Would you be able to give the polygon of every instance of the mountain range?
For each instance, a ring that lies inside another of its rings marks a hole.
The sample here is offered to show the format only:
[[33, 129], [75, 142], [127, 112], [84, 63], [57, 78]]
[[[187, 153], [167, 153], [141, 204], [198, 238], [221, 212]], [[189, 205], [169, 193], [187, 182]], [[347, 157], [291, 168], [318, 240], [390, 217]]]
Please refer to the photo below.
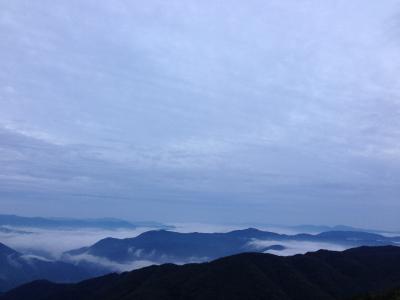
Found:
[[169, 229], [173, 227], [155, 222], [131, 222], [119, 219], [111, 218], [89, 219], [58, 218], [29, 217], [26, 217], [14, 215], [0, 214], [0, 226], [7, 228], [6, 226], [17, 227], [25, 227], [53, 229], [60, 228], [80, 228], [78, 229], [87, 228], [114, 229], [124, 228], [127, 229], [134, 229], [138, 227], [145, 227]]
[[328, 243], [346, 248], [362, 246], [372, 246], [395, 245], [400, 244], [400, 237], [387, 237], [373, 233], [346, 231], [331, 231], [314, 235], [308, 234], [287, 235], [264, 231], [252, 228], [237, 230], [225, 233], [184, 233], [162, 230], [154, 230], [143, 233], [136, 237], [123, 239], [109, 238], [104, 239], [88, 247], [72, 250], [65, 253], [62, 259], [76, 261], [98, 258], [104, 259], [108, 262], [123, 263], [130, 263], [136, 261], [149, 261], [153, 263], [179, 263], [202, 262], [226, 256], [244, 252], [261, 252], [272, 251], [284, 254], [289, 242], [297, 242], [322, 243], [321, 248]]
[[254, 300], [258, 299], [281, 300], [331, 300], [348, 299], [357, 295], [393, 288], [400, 284], [400, 247], [385, 246], [383, 247], [363, 247], [351, 249], [341, 252], [322, 250], [301, 255], [283, 257], [270, 254], [246, 253], [222, 258], [208, 263], [179, 265], [168, 264], [148, 267], [120, 274], [112, 274], [74, 284], [57, 284], [46, 281], [36, 281], [17, 288], [0, 297], [1, 300], [95, 300], [114, 300], [155, 299], [172, 300], [183, 299], [188, 300], [239, 299]]
[[311, 233], [318, 233], [330, 231], [350, 231], [365, 232], [381, 234], [383, 232], [394, 234], [397, 234], [397, 232], [385, 231], [374, 229], [368, 229], [343, 225], [336, 225], [332, 226], [322, 225], [315, 225], [306, 224], [302, 225], [288, 226], [283, 226], [283, 228], [291, 229], [298, 232]]
[[211, 261], [223, 257], [246, 252], [271, 252], [285, 255], [288, 248], [297, 243], [315, 243], [319, 249], [331, 245], [340, 245], [344, 248], [363, 246], [400, 245], [400, 237], [387, 237], [373, 233], [344, 231], [331, 231], [314, 235], [308, 234], [287, 235], [264, 231], [252, 228], [237, 230], [225, 233], [182, 233], [164, 230], [154, 230], [145, 232], [133, 238], [122, 239], [110, 238], [103, 239], [90, 246], [65, 252], [58, 260], [48, 259], [27, 253], [21, 253], [0, 243], [0, 293], [24, 283], [38, 279], [45, 279], [57, 282], [73, 282], [113, 272], [128, 271], [142, 267], [155, 264], [173, 263], [180, 264]]

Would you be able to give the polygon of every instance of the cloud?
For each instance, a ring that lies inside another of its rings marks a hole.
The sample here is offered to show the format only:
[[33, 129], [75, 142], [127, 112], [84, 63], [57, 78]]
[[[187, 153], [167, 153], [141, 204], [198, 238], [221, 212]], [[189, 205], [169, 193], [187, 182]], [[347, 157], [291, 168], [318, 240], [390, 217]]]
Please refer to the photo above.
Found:
[[[4, 212], [45, 215], [108, 215], [169, 221], [250, 221], [284, 223], [339, 223], [366, 226], [365, 219], [381, 227], [398, 228], [398, 179], [400, 175], [399, 88], [399, 43], [393, 43], [392, 20], [400, 9], [396, 0], [388, 0], [380, 4], [360, 0], [297, 1], [210, 1], [147, 1], [145, 5], [121, 0], [100, 4], [95, 1], [36, 1], [4, 1], [0, 5], [0, 40], [6, 41], [0, 52], [0, 103], [0, 195]], [[325, 209], [331, 213], [328, 220], [320, 211]], [[359, 217], [353, 218], [356, 209]]]
[[268, 250], [264, 253], [269, 253], [277, 255], [285, 256], [289, 256], [297, 254], [303, 254], [309, 252], [317, 251], [321, 249], [336, 251], [341, 251], [345, 250], [349, 248], [338, 244], [331, 243], [317, 242], [295, 241], [287, 241], [259, 240], [255, 239], [249, 242], [249, 246], [253, 247], [256, 249], [261, 249], [272, 246], [276, 245], [280, 245], [286, 248], [282, 250]]
[[57, 229], [53, 230], [49, 229], [27, 228], [22, 228], [25, 230], [30, 232], [30, 234], [8, 233], [4, 233], [0, 232], [0, 241], [10, 247], [16, 250], [24, 253], [25, 252], [30, 254], [35, 253], [42, 257], [43, 256], [50, 258], [57, 259], [66, 251], [92, 245], [102, 239], [107, 237], [122, 238], [129, 238], [134, 237], [143, 232], [150, 230], [150, 228], [144, 227], [143, 228], [129, 229], [106, 230], [96, 229], [85, 229], [67, 230]]
[[22, 266], [20, 262], [19, 262], [17, 258], [16, 260], [15, 254], [12, 254], [8, 255], [6, 259], [7, 259], [8, 265], [9, 263], [12, 267], [17, 268], [21, 268]]
[[109, 260], [105, 258], [95, 256], [88, 254], [82, 254], [74, 256], [66, 255], [63, 258], [63, 260], [77, 264], [82, 262], [89, 263], [106, 268], [114, 272], [123, 272], [141, 268], [152, 265], [156, 265], [159, 263], [153, 261], [145, 260], [135, 260], [131, 262], [123, 263], [118, 263], [114, 261]]
[[56, 260], [49, 259], [41, 256], [29, 254], [25, 254], [20, 256], [20, 258], [21, 258], [29, 263], [35, 264], [33, 263], [35, 262], [33, 261], [38, 260], [46, 262], [53, 262]]

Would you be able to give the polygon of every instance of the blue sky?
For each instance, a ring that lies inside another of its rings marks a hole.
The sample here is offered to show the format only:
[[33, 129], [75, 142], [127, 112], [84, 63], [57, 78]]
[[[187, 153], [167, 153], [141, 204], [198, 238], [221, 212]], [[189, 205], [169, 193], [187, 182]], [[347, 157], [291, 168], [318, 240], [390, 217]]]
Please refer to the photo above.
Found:
[[29, 215], [91, 217], [104, 216], [164, 221], [240, 222], [340, 224], [395, 229], [400, 229], [400, 53], [400, 1], [328, 0], [172, 1], [79, 1], [16, 1], [0, 1], [0, 212]]

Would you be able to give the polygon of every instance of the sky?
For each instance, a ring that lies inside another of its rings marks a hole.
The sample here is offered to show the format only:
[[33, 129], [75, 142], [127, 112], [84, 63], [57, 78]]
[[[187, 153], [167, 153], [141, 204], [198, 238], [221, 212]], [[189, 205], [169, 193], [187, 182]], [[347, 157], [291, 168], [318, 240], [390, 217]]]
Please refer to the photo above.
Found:
[[151, 220], [165, 222], [261, 222], [275, 224], [337, 224], [400, 230], [400, 1], [330, 0], [230, 0], [147, 1], [41, 0], [0, 0], [0, 212], [27, 215], [71, 217], [117, 217], [132, 220]]

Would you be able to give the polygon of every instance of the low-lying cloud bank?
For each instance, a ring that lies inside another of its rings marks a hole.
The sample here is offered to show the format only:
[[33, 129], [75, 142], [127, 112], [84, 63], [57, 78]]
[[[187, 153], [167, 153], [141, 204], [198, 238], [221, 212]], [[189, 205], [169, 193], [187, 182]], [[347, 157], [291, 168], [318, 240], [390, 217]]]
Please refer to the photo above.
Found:
[[56, 259], [60, 257], [62, 253], [69, 250], [91, 245], [102, 239], [107, 237], [122, 238], [127, 238], [134, 237], [153, 228], [143, 227], [132, 229], [122, 229], [110, 230], [83, 228], [81, 229], [49, 229], [27, 228], [18, 228], [19, 231], [23, 230], [25, 233], [14, 232], [13, 228], [9, 227], [10, 231], [8, 232], [0, 232], [0, 242], [18, 251], [23, 252], [38, 254], [38, 255]]
[[342, 251], [348, 249], [349, 247], [337, 244], [331, 243], [319, 242], [297, 241], [288, 241], [266, 240], [256, 240], [256, 239], [249, 242], [250, 247], [251, 245], [255, 249], [261, 249], [269, 247], [276, 245], [280, 245], [285, 248], [282, 250], [278, 250], [270, 249], [264, 252], [283, 256], [288, 256], [298, 254], [303, 254], [307, 252], [317, 251], [321, 249], [337, 251]]
[[125, 263], [120, 263], [104, 258], [95, 256], [88, 254], [82, 254], [75, 256], [65, 255], [63, 258], [64, 261], [70, 262], [74, 264], [85, 263], [93, 264], [110, 270], [110, 271], [117, 272], [131, 271], [132, 270], [141, 268], [152, 265], [157, 265], [158, 263], [153, 261], [145, 260], [137, 260]]
[[[162, 262], [145, 259], [146, 253], [140, 252], [144, 254], [143, 258], [139, 258], [125, 263], [121, 263], [107, 259], [107, 258], [95, 256], [87, 253], [73, 256], [66, 254], [62, 257], [63, 261], [69, 262], [75, 264], [90, 264], [107, 269], [113, 272], [123, 272], [138, 269], [152, 265], [157, 265], [161, 264], [165, 262], [181, 265], [188, 263], [197, 263], [204, 262], [210, 260], [206, 257], [190, 257], [184, 260], [178, 260], [166, 257], [162, 258]], [[149, 257], [152, 255], [148, 255]]]
[[[75, 264], [92, 264], [111, 271], [118, 272], [127, 271], [165, 262], [169, 262], [177, 264], [182, 264], [192, 262], [200, 262], [207, 261], [208, 257], [197, 257], [177, 259], [172, 257], [154, 256], [139, 249], [134, 249], [136, 255], [130, 261], [125, 263], [117, 262], [87, 254], [78, 255], [73, 257], [63, 253], [70, 250], [92, 245], [100, 240], [108, 237], [119, 238], [133, 238], [146, 231], [157, 229], [149, 227], [140, 227], [133, 229], [119, 229], [111, 230], [90, 228], [68, 229], [44, 229], [25, 227], [14, 228], [9, 226], [6, 227], [2, 226], [0, 232], [0, 242], [24, 254], [23, 258], [28, 261], [32, 258], [46, 260], [65, 260]], [[343, 251], [350, 247], [334, 243], [290, 240], [264, 240], [254, 239], [247, 244], [255, 251], [262, 251], [269, 247], [265, 252], [277, 255], [286, 256], [305, 253], [322, 249], [338, 251]], [[174, 231], [181, 232], [228, 232], [233, 230], [244, 229], [243, 225], [192, 223], [176, 223], [169, 225], [174, 226]], [[295, 228], [264, 225], [256, 227], [263, 230], [279, 233], [292, 234], [301, 233]], [[271, 247], [280, 245], [282, 247]]]

